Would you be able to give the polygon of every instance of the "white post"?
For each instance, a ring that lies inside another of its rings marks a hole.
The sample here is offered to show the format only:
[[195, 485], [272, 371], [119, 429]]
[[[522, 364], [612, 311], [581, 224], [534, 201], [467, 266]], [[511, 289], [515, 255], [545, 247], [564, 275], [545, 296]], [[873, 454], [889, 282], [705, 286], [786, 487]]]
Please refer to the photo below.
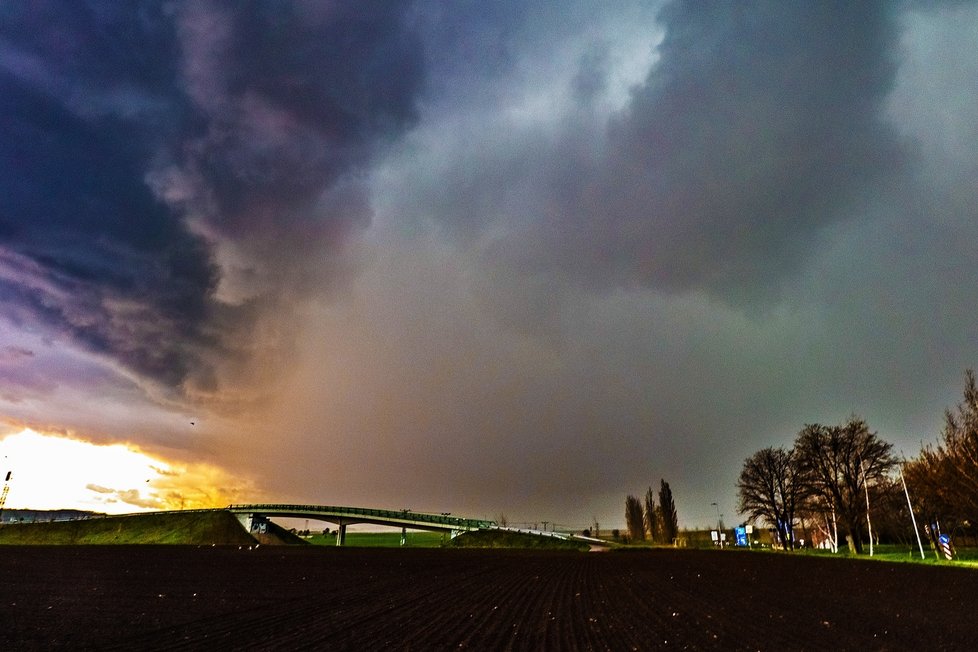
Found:
[[836, 513], [835, 509], [833, 504], [832, 511], [832, 516], [833, 538], [834, 553], [838, 553], [838, 531]]
[[873, 540], [870, 516], [870, 506], [868, 488], [868, 479], [866, 473], [864, 464], [862, 460], [860, 460], [861, 467], [863, 476], [866, 499], [867, 511], [867, 523], [869, 535], [870, 556], [874, 555]]
[[923, 561], [925, 558], [925, 554], [922, 546], [922, 542], [915, 518], [907, 486], [902, 471], [902, 466], [900, 466], [899, 471], [902, 483], [908, 503], [908, 508], [910, 513], [920, 552], [921, 558]]

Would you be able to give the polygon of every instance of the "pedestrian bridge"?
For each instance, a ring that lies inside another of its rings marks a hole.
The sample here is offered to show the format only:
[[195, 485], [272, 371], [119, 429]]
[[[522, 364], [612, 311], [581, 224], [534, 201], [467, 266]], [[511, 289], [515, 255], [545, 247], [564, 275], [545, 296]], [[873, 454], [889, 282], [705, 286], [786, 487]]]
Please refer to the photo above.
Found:
[[496, 528], [496, 521], [460, 517], [445, 513], [439, 514], [416, 512], [409, 510], [390, 510], [353, 507], [285, 504], [239, 504], [228, 506], [227, 510], [235, 514], [248, 532], [261, 532], [268, 517], [279, 517], [313, 519], [337, 524], [337, 545], [344, 545], [347, 525], [372, 524], [421, 530], [450, 532], [453, 537], [463, 532]]

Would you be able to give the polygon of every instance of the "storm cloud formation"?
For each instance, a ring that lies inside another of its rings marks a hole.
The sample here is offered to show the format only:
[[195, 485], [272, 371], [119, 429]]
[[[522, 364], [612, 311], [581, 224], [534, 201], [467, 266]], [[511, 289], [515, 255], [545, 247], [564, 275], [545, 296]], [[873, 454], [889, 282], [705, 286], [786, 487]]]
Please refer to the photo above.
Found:
[[302, 285], [307, 257], [333, 252], [349, 231], [365, 228], [371, 218], [359, 177], [376, 150], [415, 120], [414, 98], [420, 79], [420, 48], [403, 23], [404, 10], [379, 3], [327, 6], [317, 3], [143, 3], [133, 8], [97, 2], [10, 4], [0, 10], [0, 100], [5, 129], [0, 145], [2, 295], [8, 319], [50, 331], [166, 386], [178, 387], [191, 377], [207, 385], [211, 357], [233, 354], [235, 329], [248, 317], [248, 302], [260, 301], [291, 283]]
[[[601, 288], [640, 285], [678, 292], [703, 289], [718, 295], [752, 293], [798, 269], [824, 226], [849, 217], [862, 194], [884, 186], [908, 154], [883, 113], [895, 80], [899, 32], [893, 3], [861, 3], [857, 9], [838, 3], [738, 2], [719, 7], [695, 2], [672, 2], [657, 15], [665, 34], [657, 49], [658, 62], [630, 90], [627, 102], [613, 111], [595, 115], [591, 103], [606, 89], [612, 63], [601, 41], [582, 52], [575, 74], [553, 82], [570, 86], [571, 110], [555, 104], [557, 132], [539, 141], [539, 124], [526, 137], [535, 147], [507, 151], [504, 127], [498, 135], [503, 145], [489, 151], [503, 160], [479, 161], [486, 176], [475, 193], [462, 178], [448, 187], [453, 196], [440, 216], [445, 222], [487, 220], [478, 226], [491, 230], [501, 215], [518, 224], [491, 246], [490, 254], [534, 273], [544, 270]], [[472, 163], [468, 153], [458, 152], [464, 163]], [[472, 174], [464, 164], [458, 174]]]
[[894, 83], [896, 31], [890, 3], [863, 3], [852, 9], [840, 4], [733, 3], [720, 8], [689, 2], [672, 4], [662, 12], [667, 34], [660, 47], [661, 61], [642, 86], [636, 89], [624, 116], [613, 125], [611, 138], [613, 183], [586, 215], [599, 221], [606, 210], [615, 226], [605, 247], [619, 252], [640, 280], [671, 288], [741, 286], [793, 271], [820, 227], [844, 216], [855, 198], [897, 165], [902, 155], [893, 130], [883, 116], [884, 102]]
[[978, 10], [973, 2], [615, 2], [194, 2], [4, 4], [0, 10], [0, 347], [0, 417], [137, 441], [170, 455], [204, 459], [253, 479], [273, 498], [548, 518], [577, 525], [621, 521], [621, 499], [664, 477], [671, 483], [683, 523], [710, 522], [715, 501], [733, 522], [733, 485], [742, 460], [759, 448], [788, 444], [804, 422], [837, 423], [856, 412], [909, 456], [939, 428], [943, 406], [956, 402], [963, 369], [976, 364], [978, 153]]

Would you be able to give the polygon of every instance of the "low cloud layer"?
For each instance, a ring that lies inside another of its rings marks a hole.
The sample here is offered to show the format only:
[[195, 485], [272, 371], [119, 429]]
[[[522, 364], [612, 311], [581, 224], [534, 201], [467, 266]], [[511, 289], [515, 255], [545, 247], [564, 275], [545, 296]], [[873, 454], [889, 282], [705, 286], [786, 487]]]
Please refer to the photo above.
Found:
[[680, 2], [563, 3], [559, 8], [521, 3], [268, 3], [194, 2], [123, 7], [110, 3], [36, 3], [0, 8], [0, 114], [10, 127], [0, 141], [0, 414], [7, 422], [83, 432], [96, 439], [130, 438], [168, 456], [199, 459], [254, 479], [267, 495], [296, 500], [452, 510], [580, 524], [621, 520], [621, 498], [665, 477], [674, 487], [682, 521], [709, 522], [715, 500], [732, 522], [734, 481], [743, 458], [761, 447], [789, 442], [807, 421], [837, 422], [855, 411], [910, 456], [936, 433], [943, 407], [956, 402], [965, 367], [976, 365], [974, 314], [978, 97], [975, 90], [978, 11], [973, 3], [739, 3], [710, 6]]

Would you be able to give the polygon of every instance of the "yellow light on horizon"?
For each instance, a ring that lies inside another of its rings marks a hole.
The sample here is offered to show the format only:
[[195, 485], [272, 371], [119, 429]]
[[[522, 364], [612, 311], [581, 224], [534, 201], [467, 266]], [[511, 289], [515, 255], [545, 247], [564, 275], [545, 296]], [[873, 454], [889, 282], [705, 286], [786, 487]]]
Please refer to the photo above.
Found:
[[117, 514], [121, 513], [168, 509], [219, 507], [234, 501], [243, 490], [228, 473], [214, 466], [197, 463], [168, 462], [145, 453], [134, 446], [122, 443], [102, 445], [60, 435], [45, 434], [26, 429], [0, 439], [0, 481], [11, 471], [6, 508], [49, 510], [54, 509], [78, 509]]

